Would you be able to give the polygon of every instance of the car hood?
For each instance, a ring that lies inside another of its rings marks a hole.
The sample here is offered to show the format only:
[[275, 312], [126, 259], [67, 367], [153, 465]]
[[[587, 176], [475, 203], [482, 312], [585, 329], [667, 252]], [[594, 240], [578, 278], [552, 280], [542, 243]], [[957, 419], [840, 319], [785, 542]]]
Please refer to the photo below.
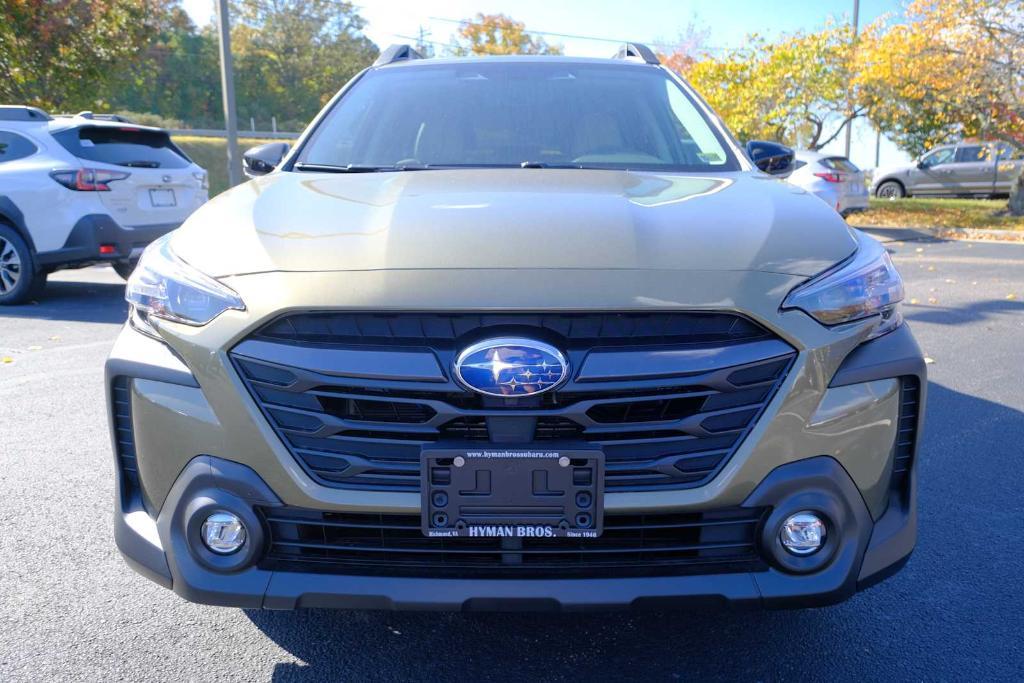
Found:
[[198, 210], [172, 238], [172, 249], [184, 260], [214, 277], [274, 271], [348, 271], [430, 269], [598, 269], [763, 271], [811, 276], [852, 254], [856, 244], [844, 221], [831, 209], [795, 186], [761, 174], [669, 175], [625, 171], [554, 169], [460, 169], [350, 174], [279, 172], [257, 179], [224, 193]]

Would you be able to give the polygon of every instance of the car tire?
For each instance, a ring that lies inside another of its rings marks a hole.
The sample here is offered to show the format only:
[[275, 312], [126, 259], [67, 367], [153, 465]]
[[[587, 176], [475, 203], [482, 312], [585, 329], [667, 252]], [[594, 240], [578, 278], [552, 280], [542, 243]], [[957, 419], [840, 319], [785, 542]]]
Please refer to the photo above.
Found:
[[906, 195], [905, 187], [899, 182], [894, 180], [889, 180], [881, 183], [876, 189], [875, 194], [878, 198], [894, 200], [904, 198]]
[[46, 273], [37, 273], [32, 251], [21, 235], [8, 225], [0, 223], [0, 305], [17, 305], [26, 303], [40, 294], [46, 283]]
[[123, 279], [127, 281], [138, 264], [138, 259], [132, 259], [134, 260], [115, 262], [111, 264], [111, 265], [115, 272]]

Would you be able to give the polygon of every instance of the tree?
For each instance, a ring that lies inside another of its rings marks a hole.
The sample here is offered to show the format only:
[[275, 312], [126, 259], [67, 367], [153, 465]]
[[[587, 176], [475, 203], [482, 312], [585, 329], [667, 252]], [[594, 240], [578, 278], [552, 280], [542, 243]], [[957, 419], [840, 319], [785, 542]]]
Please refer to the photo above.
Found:
[[361, 33], [365, 22], [351, 3], [341, 0], [236, 0], [232, 3], [234, 23], [231, 40], [235, 56], [239, 116], [243, 121], [250, 116], [268, 122], [271, 116], [290, 126], [303, 126], [356, 73], [370, 64], [379, 55], [376, 45]]
[[464, 21], [457, 32], [458, 37], [451, 50], [458, 55], [556, 54], [562, 54], [561, 46], [548, 44], [542, 37], [531, 37], [525, 28], [525, 24], [503, 14], [487, 15], [479, 12], [474, 19]]
[[88, 0], [2, 0], [0, 19], [0, 100], [61, 111], [93, 108], [104, 85], [152, 39], [164, 14], [167, 0], [120, 0], [116, 2], [95, 2]]
[[[971, 136], [1003, 140], [1024, 151], [1024, 8], [1019, 0], [916, 0], [909, 5], [904, 22], [873, 38], [864, 52], [857, 83], [873, 122], [905, 149], [916, 154], [939, 142]], [[1018, 178], [1010, 205], [1011, 210], [1024, 216], [1024, 178]]]
[[770, 139], [801, 145], [816, 150], [834, 140], [849, 122], [865, 113], [864, 107], [848, 104], [858, 98], [850, 88], [856, 53], [852, 30], [846, 26], [828, 26], [821, 31], [809, 34], [797, 33], [773, 44], [756, 35], [748, 36], [748, 46], [716, 57], [706, 54], [698, 58], [677, 52], [662, 58], [663, 62], [679, 70], [709, 102], [741, 139]]

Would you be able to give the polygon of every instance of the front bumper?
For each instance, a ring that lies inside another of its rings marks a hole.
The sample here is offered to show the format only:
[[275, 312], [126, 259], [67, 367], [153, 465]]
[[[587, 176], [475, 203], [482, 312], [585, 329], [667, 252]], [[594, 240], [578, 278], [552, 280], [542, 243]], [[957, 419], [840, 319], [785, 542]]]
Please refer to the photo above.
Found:
[[[831, 388], [814, 396], [804, 418], [794, 422], [797, 403], [808, 400], [796, 385], [809, 380], [806, 366], [794, 372], [763, 421], [786, 422], [777, 432], [767, 425], [734, 457], [731, 466], [708, 485], [692, 491], [607, 495], [606, 510], [707, 509], [726, 504], [772, 508], [758, 540], [768, 566], [759, 571], [669, 576], [560, 579], [501, 579], [382, 576], [265, 570], [254, 565], [262, 549], [264, 528], [254, 508], [293, 505], [343, 510], [409, 511], [402, 499], [391, 509], [357, 503], [308, 505], [315, 496], [336, 494], [306, 480], [307, 495], [300, 497], [280, 485], [272, 489], [263, 475], [248, 465], [221, 423], [226, 416], [213, 409], [191, 371], [171, 349], [126, 328], [106, 365], [119, 470], [115, 523], [117, 544], [133, 568], [193, 602], [244, 607], [289, 608], [317, 606], [359, 608], [480, 610], [495, 609], [555, 609], [574, 610], [702, 604], [778, 607], [832, 604], [897, 571], [910, 555], [916, 538], [915, 456], [910, 459], [908, 474], [894, 485], [899, 400], [862, 400], [878, 382], [912, 377], [924, 391], [925, 373], [922, 356], [906, 326], [877, 340], [848, 348], [824, 381]], [[820, 510], [833, 520], [839, 539], [824, 566], [808, 573], [795, 573], [773, 558], [771, 547], [778, 523], [788, 514], [806, 509]], [[221, 571], [196, 549], [193, 518], [213, 505], [241, 514], [253, 531], [253, 563], [239, 570]], [[758, 453], [784, 432], [791, 462], [758, 470]], [[125, 401], [133, 457], [138, 454], [134, 476], [125, 465], [125, 447], [116, 436], [124, 431]], [[168, 491], [157, 490], [160, 467], [172, 472]], [[742, 486], [743, 480], [752, 479], [741, 499], [729, 500]], [[300, 481], [304, 473], [297, 468], [288, 474]], [[874, 431], [867, 426], [883, 423], [888, 427]]]

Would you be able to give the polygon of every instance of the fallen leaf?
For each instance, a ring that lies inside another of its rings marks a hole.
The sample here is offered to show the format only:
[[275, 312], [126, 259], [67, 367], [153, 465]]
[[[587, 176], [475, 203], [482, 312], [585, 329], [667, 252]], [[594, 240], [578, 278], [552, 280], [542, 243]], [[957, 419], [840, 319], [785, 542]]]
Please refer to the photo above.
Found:
[[40, 350], [44, 347], [37, 345], [33, 345], [28, 347], [28, 350], [33, 351]]
[[930, 271], [935, 271], [935, 267], [933, 266], [928, 266], [927, 270]]
[[979, 284], [978, 283], [977, 281], [974, 281], [970, 284], [975, 285]]
[[910, 300], [910, 304], [914, 305], [918, 304], [918, 299], [915, 298], [911, 298]]
[[1007, 301], [1008, 300], [1012, 300], [1016, 299], [1016, 294], [1012, 293], [1011, 293], [1006, 296]]
[[938, 299], [934, 297], [930, 297], [927, 301], [931, 304], [936, 304], [938, 303]]
[[947, 279], [946, 278], [945, 283], [950, 284], [955, 284], [956, 282], [955, 280], [951, 279]]
[[935, 361], [931, 357], [927, 357], [927, 355], [924, 359], [926, 364], [933, 364]]
[[914, 250], [918, 253], [922, 253], [924, 250], [923, 248], [919, 247]]
[[56, 341], [61, 339], [62, 338], [58, 335], [54, 335], [56, 336], [51, 336], [49, 339], [52, 341]]
[[5, 356], [1, 359], [3, 363], [7, 364], [12, 363], [14, 362], [14, 358]]

